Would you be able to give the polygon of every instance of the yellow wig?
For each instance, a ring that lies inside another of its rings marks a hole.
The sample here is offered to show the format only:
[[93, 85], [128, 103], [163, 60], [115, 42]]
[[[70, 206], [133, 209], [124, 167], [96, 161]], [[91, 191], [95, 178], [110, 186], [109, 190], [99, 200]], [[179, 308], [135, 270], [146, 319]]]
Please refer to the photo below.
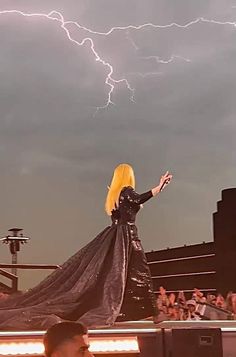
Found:
[[123, 187], [130, 186], [134, 188], [135, 188], [135, 179], [134, 172], [131, 166], [127, 164], [120, 164], [115, 168], [112, 180], [109, 189], [106, 199], [105, 206], [105, 210], [108, 215], [111, 215], [112, 210], [119, 206], [119, 196], [121, 191]]

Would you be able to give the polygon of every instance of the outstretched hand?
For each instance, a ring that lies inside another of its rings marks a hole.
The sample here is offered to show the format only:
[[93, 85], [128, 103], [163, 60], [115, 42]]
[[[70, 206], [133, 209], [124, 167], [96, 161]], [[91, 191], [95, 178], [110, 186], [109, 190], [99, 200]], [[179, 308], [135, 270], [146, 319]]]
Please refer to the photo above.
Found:
[[161, 192], [171, 181], [173, 176], [168, 172], [170, 171], [166, 171], [166, 173], [162, 176], [161, 176], [159, 184], [160, 190]]
[[161, 176], [158, 186], [154, 187], [151, 191], [152, 191], [153, 196], [155, 196], [160, 192], [171, 182], [172, 178], [172, 174], [168, 173], [170, 172], [168, 171], [162, 176]]

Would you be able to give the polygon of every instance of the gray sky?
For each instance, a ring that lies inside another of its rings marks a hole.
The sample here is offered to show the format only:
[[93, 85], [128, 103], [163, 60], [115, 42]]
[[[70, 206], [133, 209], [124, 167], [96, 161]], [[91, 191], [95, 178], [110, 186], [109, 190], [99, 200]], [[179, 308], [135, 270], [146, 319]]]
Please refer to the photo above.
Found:
[[[46, 15], [28, 17], [15, 13], [0, 13], [0, 185], [1, 189], [0, 232], [3, 237], [12, 226], [22, 227], [33, 240], [20, 252], [20, 262], [61, 263], [99, 233], [110, 222], [104, 211], [104, 200], [114, 167], [121, 162], [129, 162], [135, 168], [138, 192], [145, 191], [157, 184], [160, 174], [168, 169], [173, 172], [174, 181], [160, 196], [147, 203], [138, 218], [140, 236], [146, 251], [212, 240], [212, 215], [221, 196], [221, 189], [235, 186], [236, 168], [235, 120], [236, 60], [236, 29], [233, 23], [236, 19], [236, 1], [145, 0], [55, 1], [1, 0], [0, 11], [15, 9], [27, 13], [40, 13]], [[21, 274], [21, 288], [32, 286], [43, 277], [46, 273], [25, 273]], [[96, 108], [106, 106], [111, 88], [105, 81], [112, 67], [114, 80], [127, 79], [119, 83], [111, 82], [115, 87], [110, 98], [114, 104], [102, 109]], [[72, 39], [81, 43], [87, 37], [85, 44], [81, 46], [70, 41], [63, 27], [63, 19], [54, 13], [46, 17], [53, 9], [61, 13], [66, 21], [76, 21], [82, 28], [72, 23], [64, 25]], [[10, 261], [8, 247], [1, 245], [0, 258], [3, 262]], [[127, 28], [129, 25], [138, 26], [146, 23], [154, 24], [138, 28]], [[102, 61], [96, 61], [91, 46], [92, 42], [94, 50]], [[109, 31], [119, 25], [126, 29]], [[181, 26], [169, 25], [175, 22]], [[201, 16], [205, 21], [197, 21]]]

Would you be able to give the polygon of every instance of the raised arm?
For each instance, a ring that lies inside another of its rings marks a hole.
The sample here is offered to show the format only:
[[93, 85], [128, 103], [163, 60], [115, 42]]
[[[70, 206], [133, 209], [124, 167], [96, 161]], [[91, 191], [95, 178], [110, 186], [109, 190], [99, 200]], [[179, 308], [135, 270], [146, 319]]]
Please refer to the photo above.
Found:
[[140, 205], [144, 203], [154, 196], [155, 196], [165, 188], [170, 182], [172, 178], [172, 174], [171, 176], [167, 171], [160, 179], [159, 185], [148, 191], [144, 193], [140, 194], [135, 191], [132, 187], [127, 188], [124, 194], [129, 201]]
[[129, 201], [140, 205], [144, 203], [150, 199], [152, 197], [153, 197], [152, 191], [150, 190], [144, 193], [140, 194], [135, 191], [132, 187], [128, 187], [125, 191], [124, 194], [124, 198], [127, 198], [128, 200]]

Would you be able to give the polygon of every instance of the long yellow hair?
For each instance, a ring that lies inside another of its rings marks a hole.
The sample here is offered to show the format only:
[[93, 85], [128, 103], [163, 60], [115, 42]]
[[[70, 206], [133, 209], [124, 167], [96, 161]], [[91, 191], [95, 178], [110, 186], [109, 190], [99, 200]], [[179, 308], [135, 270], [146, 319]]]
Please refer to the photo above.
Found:
[[111, 215], [112, 210], [119, 206], [119, 202], [118, 202], [120, 194], [121, 191], [123, 187], [130, 186], [134, 188], [135, 188], [135, 178], [133, 169], [130, 165], [126, 164], [121, 164], [116, 167], [114, 171], [113, 176], [106, 199], [105, 206], [105, 210], [108, 215]]

